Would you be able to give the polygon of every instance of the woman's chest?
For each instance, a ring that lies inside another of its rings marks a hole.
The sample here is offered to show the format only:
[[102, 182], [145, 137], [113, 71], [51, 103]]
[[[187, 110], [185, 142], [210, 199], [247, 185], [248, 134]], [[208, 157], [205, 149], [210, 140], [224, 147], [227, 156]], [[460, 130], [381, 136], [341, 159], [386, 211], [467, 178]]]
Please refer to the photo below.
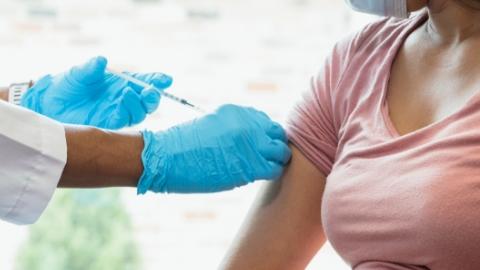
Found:
[[477, 63], [473, 64], [460, 52], [451, 52], [439, 50], [432, 52], [428, 47], [416, 46], [414, 34], [406, 40], [405, 44], [399, 52], [392, 65], [386, 92], [386, 99], [389, 109], [389, 116], [398, 133], [402, 135], [410, 133], [440, 121], [459, 111], [467, 105], [480, 92], [480, 78], [476, 75], [480, 71], [480, 67]]
[[328, 178], [323, 203], [323, 217], [325, 230], [334, 247], [347, 261], [354, 263], [363, 260], [396, 261], [418, 265], [430, 265], [451, 257], [456, 261], [460, 260], [479, 263], [480, 259], [474, 250], [480, 247], [480, 181], [480, 132], [466, 132], [449, 133], [447, 128], [446, 134], [439, 133], [421, 142], [409, 142], [409, 138], [366, 147], [357, 140], [356, 145], [346, 145], [338, 157], [331, 174]]

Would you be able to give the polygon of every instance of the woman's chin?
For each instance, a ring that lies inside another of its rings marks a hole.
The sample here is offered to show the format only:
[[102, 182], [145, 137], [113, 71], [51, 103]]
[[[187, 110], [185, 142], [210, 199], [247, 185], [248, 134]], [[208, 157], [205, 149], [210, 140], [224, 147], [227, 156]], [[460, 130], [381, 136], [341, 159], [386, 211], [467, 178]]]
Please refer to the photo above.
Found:
[[427, 6], [429, 2], [429, 0], [407, 0], [407, 8], [409, 12], [412, 12], [417, 11]]

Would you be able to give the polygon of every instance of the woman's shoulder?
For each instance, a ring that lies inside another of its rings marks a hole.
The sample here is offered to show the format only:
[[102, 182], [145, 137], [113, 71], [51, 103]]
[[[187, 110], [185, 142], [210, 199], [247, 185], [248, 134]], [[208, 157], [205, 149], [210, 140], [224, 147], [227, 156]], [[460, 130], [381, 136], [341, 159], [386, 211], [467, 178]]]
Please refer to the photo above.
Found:
[[[329, 62], [327, 68], [335, 75], [335, 79], [339, 82], [351, 71], [357, 73], [359, 66], [365, 71], [365, 62], [372, 62], [377, 63], [383, 61], [388, 55], [392, 48], [396, 47], [401, 42], [405, 32], [411, 27], [412, 23], [417, 18], [412, 18], [403, 20], [392, 18], [383, 18], [368, 24], [358, 31], [351, 34], [345, 37], [336, 43], [331, 53], [328, 58]], [[375, 71], [378, 65], [366, 65]], [[320, 71], [323, 72], [325, 68]]]
[[388, 47], [392, 46], [395, 42], [399, 42], [402, 40], [402, 36], [412, 31], [419, 26], [420, 22], [425, 20], [427, 15], [426, 12], [421, 12], [407, 19], [389, 18], [382, 18], [366, 25], [359, 31], [343, 40], [343, 46], [347, 46], [351, 49], [355, 49], [357, 51], [364, 49], [370, 50], [387, 46]]

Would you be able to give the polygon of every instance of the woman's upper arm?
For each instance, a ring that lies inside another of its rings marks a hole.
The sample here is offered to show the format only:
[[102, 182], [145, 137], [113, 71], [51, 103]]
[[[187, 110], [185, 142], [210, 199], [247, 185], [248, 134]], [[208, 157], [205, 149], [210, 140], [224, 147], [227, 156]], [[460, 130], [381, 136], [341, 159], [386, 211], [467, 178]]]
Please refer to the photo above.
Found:
[[311, 259], [322, 246], [326, 240], [323, 232], [321, 220], [321, 205], [325, 184], [325, 177], [296, 147], [292, 146], [293, 154], [292, 161], [281, 180], [268, 184], [251, 211], [247, 220], [224, 261], [221, 269], [254, 269], [259, 270], [304, 269]]

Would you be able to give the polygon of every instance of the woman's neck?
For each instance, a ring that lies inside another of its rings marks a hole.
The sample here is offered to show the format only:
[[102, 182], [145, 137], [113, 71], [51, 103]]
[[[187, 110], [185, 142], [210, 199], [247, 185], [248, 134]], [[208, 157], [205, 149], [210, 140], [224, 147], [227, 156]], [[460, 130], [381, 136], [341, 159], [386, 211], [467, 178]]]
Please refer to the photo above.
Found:
[[473, 38], [480, 38], [480, 9], [478, 2], [475, 6], [471, 0], [461, 0], [439, 1], [431, 0], [428, 6], [428, 10], [430, 18], [425, 28], [427, 35], [438, 45], [451, 47], [458, 45], [466, 40]]

